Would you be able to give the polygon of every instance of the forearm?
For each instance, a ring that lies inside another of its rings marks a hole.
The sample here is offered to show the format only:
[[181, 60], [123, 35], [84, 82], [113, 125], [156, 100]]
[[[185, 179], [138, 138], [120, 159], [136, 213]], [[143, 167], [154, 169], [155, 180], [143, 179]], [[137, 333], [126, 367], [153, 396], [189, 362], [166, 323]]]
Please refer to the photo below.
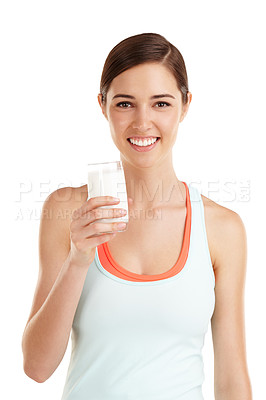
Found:
[[216, 386], [215, 391], [215, 400], [252, 400], [252, 390], [250, 382], [248, 377], [242, 380], [235, 382], [227, 386], [218, 388]]
[[43, 305], [27, 324], [23, 335], [22, 346], [24, 358], [24, 369], [26, 374], [38, 382], [42, 382], [49, 378], [58, 366], [63, 358], [67, 345], [75, 313], [83, 287], [87, 272], [87, 270], [76, 267], [67, 259], [62, 268], [52, 289]]

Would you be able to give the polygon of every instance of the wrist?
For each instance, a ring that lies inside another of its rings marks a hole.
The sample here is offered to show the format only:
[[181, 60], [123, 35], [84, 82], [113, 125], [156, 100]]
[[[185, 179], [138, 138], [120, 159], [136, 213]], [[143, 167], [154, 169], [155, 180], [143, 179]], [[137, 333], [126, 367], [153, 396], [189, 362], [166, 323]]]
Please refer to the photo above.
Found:
[[82, 264], [72, 257], [71, 252], [70, 252], [64, 264], [63, 268], [66, 273], [69, 274], [73, 275], [73, 277], [79, 275], [84, 275], [86, 276], [90, 263], [82, 263]]

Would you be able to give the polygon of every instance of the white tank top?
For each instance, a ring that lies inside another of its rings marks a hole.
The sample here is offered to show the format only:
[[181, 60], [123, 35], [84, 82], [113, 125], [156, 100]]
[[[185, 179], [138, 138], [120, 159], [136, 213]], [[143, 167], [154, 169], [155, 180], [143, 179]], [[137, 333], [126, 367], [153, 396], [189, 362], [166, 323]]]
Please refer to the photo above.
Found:
[[74, 318], [72, 330], [72, 352], [63, 394], [62, 400], [202, 400], [202, 385], [204, 378], [202, 351], [205, 335], [215, 307], [215, 279], [208, 246], [205, 223], [203, 202], [198, 189], [184, 182], [186, 187], [186, 200], [187, 212], [182, 249], [176, 264], [167, 272], [159, 275], [140, 275], [128, 271], [115, 262], [106, 243], [97, 247], [94, 261], [89, 267], [80, 299]]

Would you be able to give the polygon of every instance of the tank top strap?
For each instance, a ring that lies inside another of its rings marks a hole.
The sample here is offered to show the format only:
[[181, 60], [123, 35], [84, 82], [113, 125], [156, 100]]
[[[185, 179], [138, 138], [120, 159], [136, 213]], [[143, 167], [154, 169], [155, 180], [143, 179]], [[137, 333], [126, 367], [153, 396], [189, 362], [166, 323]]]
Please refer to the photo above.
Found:
[[194, 235], [197, 239], [194, 243], [196, 247], [201, 247], [203, 251], [206, 262], [205, 265], [207, 265], [209, 270], [211, 274], [211, 278], [215, 287], [215, 278], [210, 252], [207, 235], [204, 206], [203, 201], [199, 189], [189, 184], [190, 198], [191, 202], [192, 216], [193, 229]]
[[190, 201], [196, 202], [196, 203], [201, 201], [201, 196], [197, 188], [193, 186], [190, 184], [188, 184], [190, 196]]

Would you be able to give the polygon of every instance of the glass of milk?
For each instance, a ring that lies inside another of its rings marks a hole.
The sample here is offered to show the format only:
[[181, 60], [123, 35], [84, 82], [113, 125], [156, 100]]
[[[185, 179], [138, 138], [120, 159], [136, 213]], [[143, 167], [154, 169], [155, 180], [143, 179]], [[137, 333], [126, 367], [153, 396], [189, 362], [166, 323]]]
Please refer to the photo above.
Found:
[[127, 210], [127, 214], [124, 216], [113, 218], [109, 218], [97, 219], [97, 222], [106, 223], [120, 222], [124, 222], [128, 223], [128, 206], [126, 185], [123, 167], [121, 161], [114, 161], [112, 162], [107, 162], [88, 164], [88, 199], [93, 197], [102, 196], [109, 196], [116, 197], [120, 199], [119, 203], [114, 205], [102, 206], [99, 208], [122, 208]]

